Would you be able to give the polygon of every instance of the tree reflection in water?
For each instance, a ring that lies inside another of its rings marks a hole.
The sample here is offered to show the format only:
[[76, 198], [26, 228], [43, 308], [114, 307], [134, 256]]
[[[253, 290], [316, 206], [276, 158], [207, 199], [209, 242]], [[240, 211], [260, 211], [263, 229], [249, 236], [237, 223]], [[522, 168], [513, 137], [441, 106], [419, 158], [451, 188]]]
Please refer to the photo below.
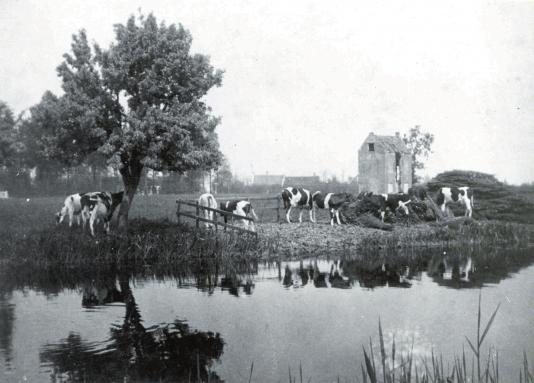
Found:
[[45, 345], [40, 352], [41, 363], [53, 367], [52, 379], [62, 381], [96, 381], [100, 382], [123, 381], [145, 382], [162, 381], [182, 382], [201, 381], [221, 382], [220, 378], [210, 370], [213, 361], [218, 360], [223, 352], [224, 343], [219, 334], [193, 330], [184, 322], [177, 320], [173, 323], [145, 328], [142, 322], [141, 316], [127, 278], [120, 278], [120, 296], [124, 301], [126, 311], [122, 325], [113, 325], [110, 330], [110, 338], [103, 344], [84, 341], [77, 333], [71, 333], [63, 342]]
[[10, 367], [12, 356], [12, 346], [13, 330], [15, 319], [15, 305], [11, 303], [12, 296], [12, 292], [4, 292], [0, 291], [0, 353], [3, 357], [6, 367]]

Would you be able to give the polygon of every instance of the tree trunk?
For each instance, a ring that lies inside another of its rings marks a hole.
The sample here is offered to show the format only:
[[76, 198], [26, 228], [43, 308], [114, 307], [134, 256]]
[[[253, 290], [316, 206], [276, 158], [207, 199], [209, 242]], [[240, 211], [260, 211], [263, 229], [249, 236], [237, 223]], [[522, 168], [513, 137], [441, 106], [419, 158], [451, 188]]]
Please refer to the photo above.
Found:
[[121, 203], [118, 215], [118, 229], [126, 232], [128, 224], [128, 214], [140, 181], [142, 169], [142, 165], [138, 163], [128, 166], [124, 166], [120, 171], [124, 187], [124, 193], [122, 203]]

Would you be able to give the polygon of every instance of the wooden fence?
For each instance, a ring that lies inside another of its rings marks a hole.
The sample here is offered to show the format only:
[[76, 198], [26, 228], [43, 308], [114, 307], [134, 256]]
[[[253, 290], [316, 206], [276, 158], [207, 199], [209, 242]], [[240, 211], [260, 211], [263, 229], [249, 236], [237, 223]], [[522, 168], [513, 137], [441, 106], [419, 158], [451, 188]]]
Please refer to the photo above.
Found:
[[[187, 217], [195, 220], [196, 229], [200, 227], [200, 222], [204, 222], [212, 224], [217, 232], [220, 227], [233, 229], [235, 230], [248, 233], [257, 237], [257, 232], [250, 229], [223, 222], [218, 220], [218, 214], [231, 218], [248, 221], [253, 223], [253, 219], [249, 217], [244, 217], [225, 211], [218, 209], [202, 206], [198, 202], [192, 202], [181, 200], [177, 200], [177, 209], [176, 213], [178, 222], [180, 222], [180, 217]], [[193, 215], [192, 212], [186, 212], [181, 209], [183, 205], [196, 208]], [[213, 212], [213, 221], [204, 217], [204, 211]]]
[[[280, 209], [282, 208], [281, 201], [280, 197], [256, 197], [252, 198], [245, 198], [246, 200], [251, 202], [252, 205], [260, 220], [260, 221], [264, 222], [269, 221], [280, 222]], [[275, 202], [274, 206], [265, 206], [271, 202]]]

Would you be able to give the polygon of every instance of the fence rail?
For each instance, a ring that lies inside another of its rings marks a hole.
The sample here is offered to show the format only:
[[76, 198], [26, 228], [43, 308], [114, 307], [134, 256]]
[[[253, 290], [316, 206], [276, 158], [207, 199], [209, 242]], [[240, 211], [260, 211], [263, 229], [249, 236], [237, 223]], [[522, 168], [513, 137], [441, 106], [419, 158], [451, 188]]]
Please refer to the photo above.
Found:
[[[259, 205], [253, 204], [256, 212], [259, 216], [261, 222], [280, 222], [281, 216], [281, 211], [283, 207], [281, 203], [281, 196], [265, 197], [245, 197], [241, 196], [237, 197], [229, 197], [225, 196], [223, 200], [246, 200], [252, 202], [263, 202]], [[195, 207], [197, 200], [184, 199], [180, 199], [181, 201], [189, 203], [194, 205], [187, 205]], [[277, 203], [273, 206], [266, 206], [264, 205], [270, 202], [274, 202]], [[275, 211], [274, 217], [268, 212]], [[267, 221], [264, 219], [267, 215]], [[209, 208], [205, 208], [209, 210]]]
[[[243, 228], [238, 226], [218, 221], [217, 217], [217, 213], [224, 216], [252, 222], [255, 221], [251, 218], [238, 215], [219, 209], [202, 206], [197, 202], [184, 201], [179, 199], [177, 201], [177, 209], [176, 213], [178, 222], [180, 222], [180, 218], [181, 216], [195, 219], [195, 224], [198, 229], [200, 226], [200, 222], [204, 222], [213, 224], [217, 232], [220, 225], [224, 229], [228, 228], [248, 233], [257, 237], [257, 233], [254, 231], [247, 228]], [[212, 220], [201, 216], [201, 211], [207, 211], [214, 212], [214, 219]], [[183, 212], [181, 209], [182, 205], [193, 207], [195, 207], [195, 215], [190, 212]]]

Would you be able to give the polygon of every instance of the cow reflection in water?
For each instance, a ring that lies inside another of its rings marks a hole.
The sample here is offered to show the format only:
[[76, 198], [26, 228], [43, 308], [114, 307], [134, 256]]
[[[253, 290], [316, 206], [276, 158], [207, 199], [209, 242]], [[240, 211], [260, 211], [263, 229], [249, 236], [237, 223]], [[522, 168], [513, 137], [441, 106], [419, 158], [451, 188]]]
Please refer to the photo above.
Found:
[[227, 290], [232, 295], [238, 297], [241, 288], [246, 295], [251, 295], [254, 288], [254, 284], [252, 280], [252, 277], [248, 276], [244, 279], [238, 275], [234, 274], [235, 275], [229, 275], [221, 278], [220, 285], [222, 290]]
[[471, 256], [463, 257], [455, 255], [447, 255], [445, 252], [443, 255], [435, 256], [432, 258], [428, 264], [428, 274], [440, 285], [455, 288], [477, 287], [481, 286], [481, 281], [477, 281], [475, 277], [476, 271], [475, 264]]
[[87, 308], [119, 302], [124, 303], [125, 299], [124, 293], [118, 289], [115, 279], [111, 279], [106, 281], [96, 281], [94, 280], [89, 283], [85, 283], [82, 287], [82, 307]]
[[361, 287], [369, 288], [384, 287], [409, 288], [412, 284], [411, 280], [413, 277], [409, 266], [391, 264], [384, 262], [373, 264], [362, 264], [354, 263], [350, 270], [357, 278]]
[[411, 287], [413, 278], [421, 273], [413, 269], [408, 266], [389, 264], [382, 261], [370, 262], [339, 260], [332, 262], [322, 262], [315, 260], [304, 267], [302, 260], [298, 269], [291, 269], [289, 265], [285, 266], [282, 281], [283, 286], [288, 287], [303, 287], [307, 285], [313, 286], [317, 288], [324, 288], [328, 287], [346, 289], [354, 286], [356, 280], [361, 287], [372, 288], [383, 286], [406, 288]]
[[[338, 260], [330, 264], [328, 268], [321, 270], [316, 259], [313, 263], [311, 262], [305, 267], [303, 261], [300, 261], [298, 269], [292, 270], [288, 264], [285, 265], [283, 278], [281, 278], [282, 285], [287, 288], [291, 287], [298, 288], [298, 287], [313, 286], [317, 288], [324, 288], [328, 287], [337, 288], [349, 288], [352, 286], [353, 282], [351, 278], [344, 275], [342, 267], [342, 262]], [[278, 264], [279, 269], [282, 264]]]
[[184, 321], [176, 320], [172, 323], [145, 328], [142, 322], [141, 316], [127, 278], [122, 278], [119, 283], [120, 290], [101, 286], [95, 290], [90, 289], [84, 299], [86, 303], [103, 302], [117, 296], [124, 303], [126, 311], [122, 325], [111, 325], [109, 339], [102, 343], [95, 343], [84, 340], [76, 333], [69, 334], [67, 338], [59, 343], [45, 345], [40, 352], [41, 362], [52, 367], [52, 380], [108, 382], [122, 381], [139, 382], [167, 381], [178, 382], [204, 381], [221, 382], [220, 378], [210, 369], [212, 362], [219, 359], [223, 352], [224, 343], [219, 334], [192, 330]]

